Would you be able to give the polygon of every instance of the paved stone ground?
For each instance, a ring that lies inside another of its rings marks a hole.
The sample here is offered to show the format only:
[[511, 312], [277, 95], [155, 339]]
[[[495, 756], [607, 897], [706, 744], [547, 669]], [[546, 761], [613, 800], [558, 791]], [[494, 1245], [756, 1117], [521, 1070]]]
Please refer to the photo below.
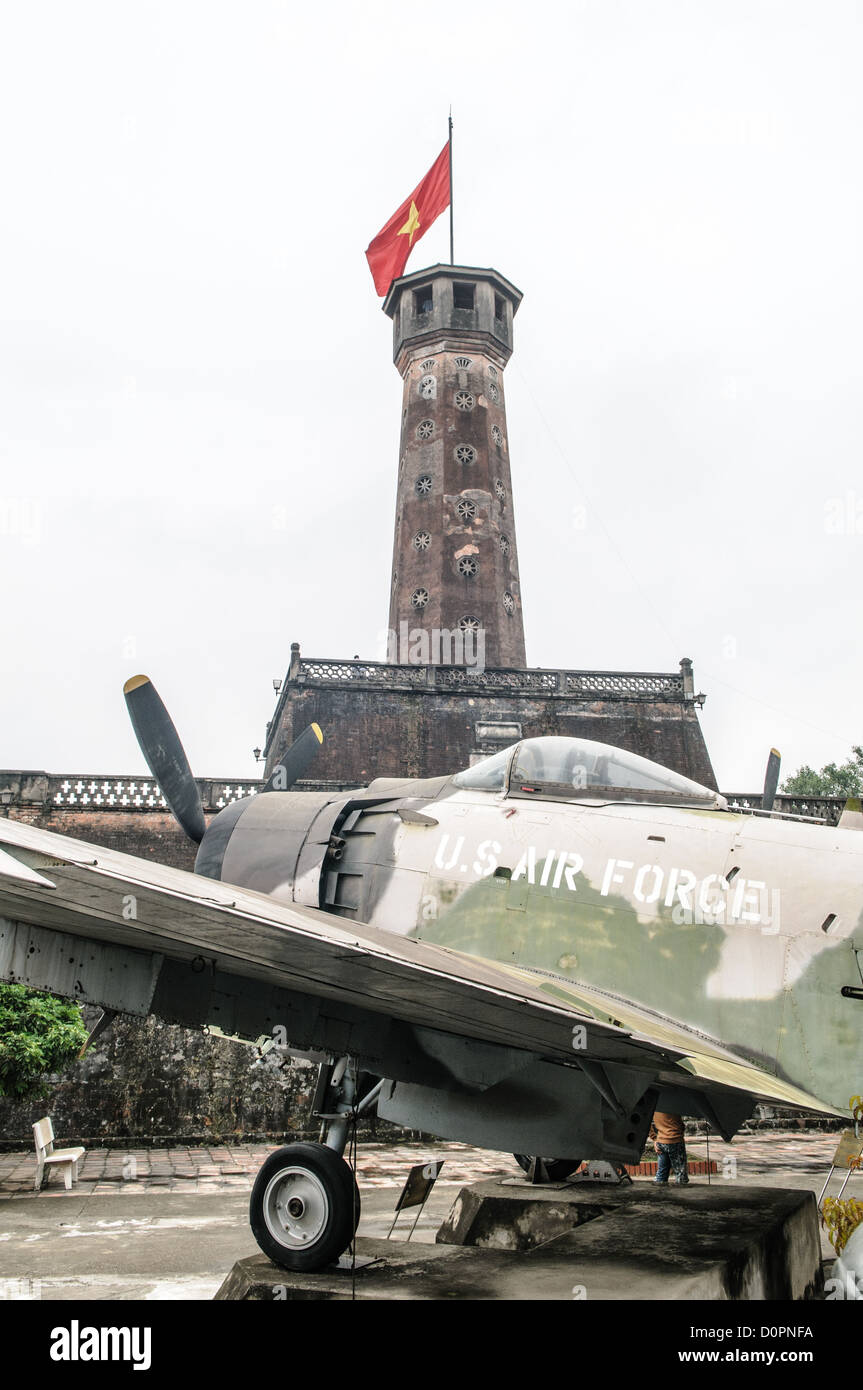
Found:
[[[248, 1194], [259, 1166], [275, 1146], [243, 1145], [220, 1147], [88, 1152], [78, 1185], [68, 1193], [56, 1174], [39, 1194], [34, 1193], [35, 1153], [0, 1154], [0, 1300], [24, 1297], [53, 1300], [210, 1300], [236, 1260], [259, 1253], [248, 1224]], [[514, 1176], [520, 1172], [511, 1156], [430, 1140], [419, 1143], [361, 1145], [358, 1156], [358, 1177], [363, 1200], [359, 1235], [386, 1239], [391, 1226], [396, 1196], [412, 1164], [442, 1157], [446, 1163], [413, 1235], [414, 1241], [431, 1244], [461, 1185], [496, 1176]], [[721, 1166], [712, 1183], [820, 1190], [836, 1143], [835, 1134], [794, 1132], [740, 1136], [730, 1145], [710, 1141], [710, 1156]], [[687, 1145], [691, 1157], [706, 1157], [705, 1141], [691, 1140]], [[404, 1240], [412, 1213], [404, 1214], [393, 1238]], [[671, 1191], [652, 1189], [660, 1206]], [[826, 1237], [822, 1237], [822, 1255], [833, 1256]]]
[[[97, 1197], [121, 1193], [162, 1192], [205, 1193], [249, 1190], [264, 1159], [279, 1146], [254, 1144], [167, 1149], [89, 1150], [80, 1166], [75, 1195]], [[750, 1184], [783, 1174], [826, 1175], [838, 1136], [827, 1132], [761, 1132], [737, 1137], [730, 1145], [711, 1139], [709, 1155], [720, 1166], [717, 1180], [732, 1179]], [[363, 1144], [358, 1148], [357, 1169], [361, 1189], [400, 1187], [410, 1166], [434, 1157], [446, 1160], [438, 1185], [453, 1186], [497, 1176], [509, 1176], [519, 1171], [511, 1156], [429, 1139], [421, 1143]], [[66, 1195], [61, 1175], [54, 1173], [38, 1195], [34, 1190], [35, 1154], [31, 1152], [0, 1154], [0, 1198], [27, 1197], [40, 1201]], [[690, 1159], [707, 1158], [705, 1139], [686, 1140]]]
[[[228, 1147], [161, 1149], [91, 1150], [85, 1155], [73, 1193], [78, 1196], [134, 1195], [143, 1192], [185, 1193], [248, 1192], [263, 1161], [278, 1145], [240, 1145]], [[445, 1168], [440, 1180], [443, 1185], [454, 1186], [498, 1175], [509, 1176], [520, 1171], [511, 1156], [431, 1140], [422, 1144], [368, 1144], [359, 1146], [357, 1160], [358, 1179], [362, 1189], [400, 1187], [411, 1165], [428, 1161], [430, 1157], [445, 1158]], [[6, 1197], [27, 1198], [43, 1201], [68, 1196], [60, 1174], [53, 1174], [39, 1193], [34, 1192], [35, 1153], [0, 1154], [0, 1201]]]

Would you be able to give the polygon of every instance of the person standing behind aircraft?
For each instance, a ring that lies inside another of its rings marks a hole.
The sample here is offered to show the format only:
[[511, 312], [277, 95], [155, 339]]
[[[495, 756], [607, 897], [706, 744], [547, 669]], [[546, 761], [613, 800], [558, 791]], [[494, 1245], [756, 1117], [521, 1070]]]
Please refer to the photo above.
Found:
[[668, 1185], [669, 1168], [673, 1170], [676, 1184], [681, 1186], [689, 1183], [684, 1135], [684, 1124], [681, 1116], [666, 1112], [656, 1111], [649, 1131], [658, 1156], [657, 1173], [653, 1185]]

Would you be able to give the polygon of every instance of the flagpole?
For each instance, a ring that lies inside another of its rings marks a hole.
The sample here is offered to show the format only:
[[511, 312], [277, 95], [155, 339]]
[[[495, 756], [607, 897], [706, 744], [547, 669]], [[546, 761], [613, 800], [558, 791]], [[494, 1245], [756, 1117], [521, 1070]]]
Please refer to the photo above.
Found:
[[450, 263], [454, 266], [454, 241], [453, 218], [453, 175], [452, 152], [452, 137], [453, 125], [451, 111], [450, 107], [449, 120], [449, 182], [450, 204]]

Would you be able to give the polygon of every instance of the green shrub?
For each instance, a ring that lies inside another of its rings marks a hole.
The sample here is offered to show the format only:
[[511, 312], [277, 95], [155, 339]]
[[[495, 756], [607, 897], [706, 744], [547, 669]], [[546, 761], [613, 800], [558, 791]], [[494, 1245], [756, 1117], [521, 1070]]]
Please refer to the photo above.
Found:
[[79, 1006], [75, 1003], [16, 984], [0, 984], [0, 1097], [26, 1098], [45, 1095], [44, 1076], [63, 1070], [77, 1058], [88, 1035]]

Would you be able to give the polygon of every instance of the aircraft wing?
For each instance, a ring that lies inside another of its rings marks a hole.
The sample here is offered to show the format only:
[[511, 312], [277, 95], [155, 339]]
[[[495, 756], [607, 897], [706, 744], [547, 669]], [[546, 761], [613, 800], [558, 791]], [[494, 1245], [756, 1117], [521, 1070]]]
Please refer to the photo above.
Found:
[[692, 1082], [748, 1093], [761, 1102], [793, 1106], [847, 1119], [847, 1111], [838, 1110], [820, 1101], [813, 1095], [739, 1057], [728, 1049], [697, 1033], [678, 1022], [650, 1011], [624, 998], [558, 977], [543, 979], [538, 972], [504, 964], [497, 967], [508, 977], [532, 980], [547, 997], [570, 1000], [574, 1008], [587, 1011], [598, 1021], [613, 1020], [633, 1036], [650, 1039], [660, 1049], [672, 1049], [676, 1052], [674, 1085], [693, 1090]]
[[[0, 977], [133, 1014], [158, 1012], [160, 978], [167, 962], [173, 963], [175, 1016], [182, 1015], [182, 981], [190, 993], [201, 993], [199, 976], [219, 977], [248, 981], [245, 1027], [222, 1029], [257, 1038], [282, 1021], [277, 998], [271, 1008], [249, 1006], [248, 999], [267, 997], [256, 985], [340, 1004], [356, 1010], [571, 1062], [573, 1023], [582, 1022], [596, 1039], [606, 1038], [603, 1050], [616, 1054], [625, 1034], [566, 1001], [558, 1003], [530, 984], [508, 978], [495, 967], [440, 946], [423, 943], [325, 913], [8, 820], [0, 821]], [[309, 1040], [291, 1036], [290, 1041], [299, 1045]]]
[[484, 1043], [558, 1063], [578, 1063], [572, 1036], [576, 1024], [586, 1031], [586, 1056], [599, 1063], [618, 1063], [664, 1077], [666, 1084], [750, 1095], [838, 1115], [836, 1111], [680, 1025], [584, 987], [387, 932], [9, 820], [0, 820], [0, 977], [142, 1017], [149, 1013], [190, 1026], [214, 1025], [227, 1034], [256, 1039], [282, 1025], [292, 1048], [352, 1053], [378, 1075], [393, 1075], [394, 1035], [404, 1048], [420, 1029], [476, 1043], [478, 1082], [482, 1085]]

